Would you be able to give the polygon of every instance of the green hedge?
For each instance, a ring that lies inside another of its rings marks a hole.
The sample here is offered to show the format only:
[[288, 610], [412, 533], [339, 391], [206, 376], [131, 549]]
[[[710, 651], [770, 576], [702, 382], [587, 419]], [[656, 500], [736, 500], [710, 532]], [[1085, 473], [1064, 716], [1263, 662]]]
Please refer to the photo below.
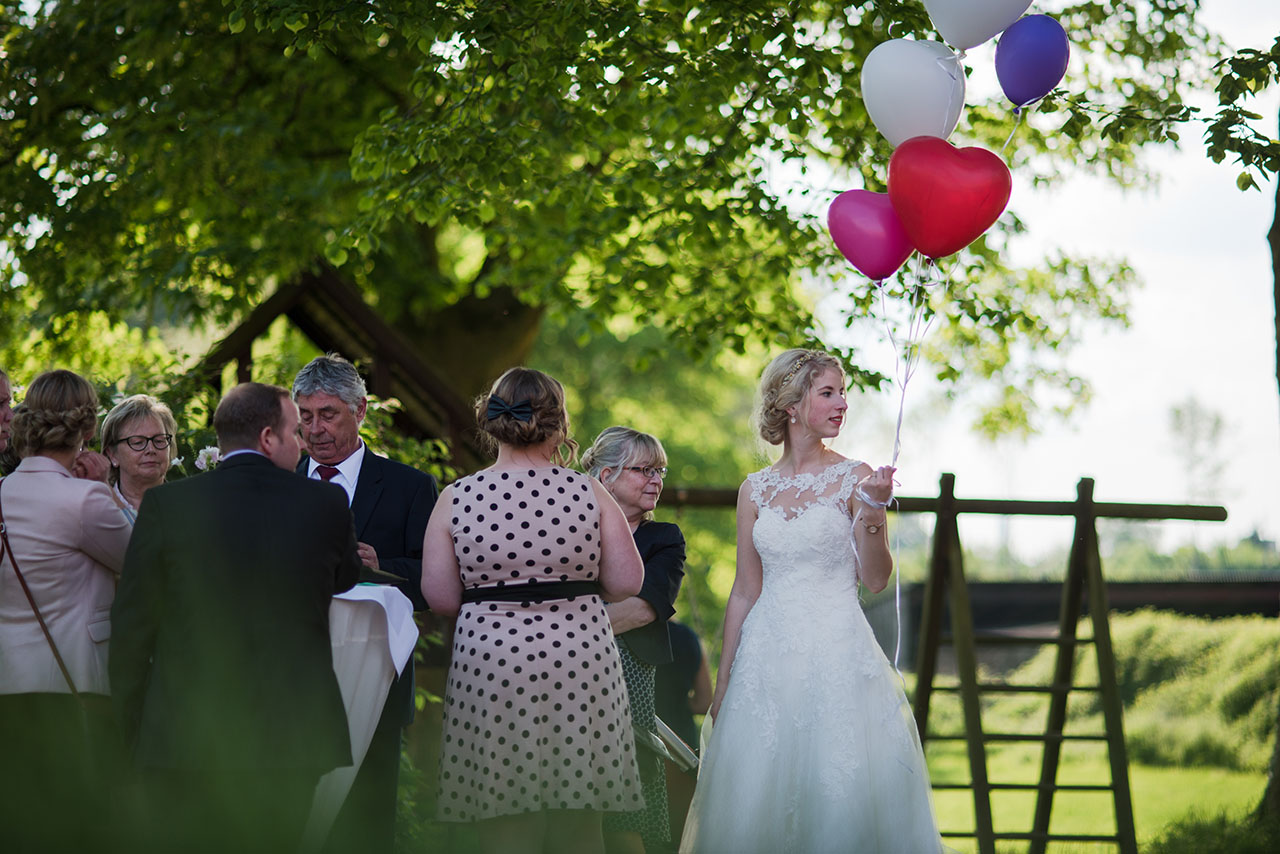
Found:
[[1176, 823], [1156, 840], [1143, 848], [1143, 854], [1274, 854], [1280, 850], [1280, 821], [1273, 820], [1259, 821], [1250, 816], [1237, 819], [1219, 816], [1211, 818], [1194, 818]]
[[[1159, 766], [1211, 766], [1244, 771], [1265, 770], [1272, 751], [1280, 706], [1280, 620], [1258, 617], [1203, 619], [1146, 609], [1135, 613], [1113, 615], [1111, 626], [1119, 685], [1124, 707], [1126, 738], [1132, 761]], [[1068, 708], [1068, 730], [1101, 730], [1100, 696], [1082, 694], [1073, 696]], [[1056, 650], [1047, 647], [1007, 677], [1013, 682], [1051, 682]], [[1097, 669], [1092, 644], [1077, 650], [1077, 684], [1096, 683]], [[994, 701], [989, 709], [995, 716], [1024, 715], [1029, 709], [1016, 698]], [[1080, 625], [1081, 637], [1092, 631], [1088, 619]]]

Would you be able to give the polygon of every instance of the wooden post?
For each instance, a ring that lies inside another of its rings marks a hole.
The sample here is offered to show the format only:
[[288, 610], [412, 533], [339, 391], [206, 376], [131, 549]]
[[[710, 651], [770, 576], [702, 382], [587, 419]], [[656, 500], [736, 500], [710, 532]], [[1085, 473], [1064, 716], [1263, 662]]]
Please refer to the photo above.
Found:
[[943, 531], [955, 527], [954, 492], [954, 474], [945, 473], [941, 476], [936, 514], [930, 569], [923, 598], [919, 640], [917, 651], [916, 688], [913, 704], [913, 712], [922, 745], [927, 737], [927, 725], [933, 682], [936, 674], [944, 601], [949, 573], [947, 539], [941, 535]]
[[[1138, 854], [1128, 771], [1127, 751], [1123, 729], [1122, 702], [1119, 692], [1115, 658], [1109, 627], [1109, 604], [1104, 580], [1096, 530], [1091, 512], [1084, 553], [1089, 606], [1099, 677], [1099, 687], [1106, 729], [1115, 814], [1117, 841], [1121, 854]], [[1088, 499], [1092, 499], [1092, 480], [1088, 484]]]
[[1086, 556], [1092, 543], [1096, 552], [1096, 536], [1089, 537], [1094, 528], [1092, 499], [1093, 481], [1087, 477], [1078, 482], [1075, 511], [1076, 523], [1062, 595], [1058, 628], [1058, 644], [1052, 686], [1060, 688], [1050, 695], [1039, 785], [1033, 821], [1030, 854], [1044, 854], [1048, 843], [1044, 836], [1048, 834], [1063, 740], [1068, 700], [1068, 688], [1073, 684], [1077, 631], [1081, 610], [1082, 591], [1085, 575]]
[[991, 807], [984, 732], [981, 721], [981, 706], [979, 692], [976, 646], [968, 588], [963, 569], [963, 560], [956, 514], [948, 513], [946, 525], [940, 520], [935, 536], [943, 539], [948, 567], [948, 585], [952, 634], [958, 672], [973, 795], [976, 838], [979, 854], [995, 854], [995, 841]]

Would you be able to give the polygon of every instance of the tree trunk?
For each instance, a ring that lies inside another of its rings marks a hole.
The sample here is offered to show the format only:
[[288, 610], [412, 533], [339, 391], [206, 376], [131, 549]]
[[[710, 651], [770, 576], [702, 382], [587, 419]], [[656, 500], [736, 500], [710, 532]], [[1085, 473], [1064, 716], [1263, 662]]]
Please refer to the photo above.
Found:
[[444, 310], [427, 317], [414, 317], [412, 330], [400, 327], [414, 337], [419, 347], [450, 386], [468, 401], [489, 389], [492, 382], [506, 369], [524, 363], [536, 339], [544, 309], [521, 301], [510, 288], [500, 287], [491, 289], [483, 298], [471, 292]]
[[[1276, 310], [1275, 320], [1277, 353], [1276, 360], [1276, 373], [1278, 388], [1280, 388], [1280, 179], [1276, 179], [1276, 206], [1273, 216], [1273, 221], [1267, 236], [1272, 256], [1274, 306]], [[1260, 816], [1273, 818], [1280, 817], [1280, 703], [1277, 710], [1276, 742], [1270, 765], [1268, 782], [1257, 811]]]
[[1276, 206], [1271, 227], [1267, 235], [1267, 239], [1271, 250], [1272, 260], [1274, 305], [1276, 309], [1274, 320], [1276, 332], [1276, 376], [1278, 385], [1280, 389], [1280, 178], [1276, 178]]

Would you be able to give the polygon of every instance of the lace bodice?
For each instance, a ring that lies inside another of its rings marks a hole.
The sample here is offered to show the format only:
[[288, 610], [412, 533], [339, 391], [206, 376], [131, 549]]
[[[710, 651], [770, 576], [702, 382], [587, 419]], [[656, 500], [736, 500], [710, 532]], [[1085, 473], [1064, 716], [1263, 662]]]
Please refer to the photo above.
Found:
[[854, 473], [862, 463], [857, 460], [849, 459], [834, 464], [817, 473], [806, 473], [794, 476], [783, 476], [771, 466], [748, 476], [753, 503], [760, 509], [768, 507], [780, 513], [785, 518], [795, 518], [816, 504], [826, 504], [840, 509], [848, 516], [848, 502], [859, 480]]
[[856, 470], [861, 463], [856, 460], [844, 460], [818, 472], [785, 477], [771, 467], [748, 476], [752, 501], [758, 509], [758, 517], [753, 527], [752, 538], [763, 565], [764, 589], [769, 590], [778, 582], [806, 587], [808, 595], [822, 596], [827, 585], [834, 585], [833, 593], [851, 589], [856, 581], [856, 562], [848, 501], [858, 481]]

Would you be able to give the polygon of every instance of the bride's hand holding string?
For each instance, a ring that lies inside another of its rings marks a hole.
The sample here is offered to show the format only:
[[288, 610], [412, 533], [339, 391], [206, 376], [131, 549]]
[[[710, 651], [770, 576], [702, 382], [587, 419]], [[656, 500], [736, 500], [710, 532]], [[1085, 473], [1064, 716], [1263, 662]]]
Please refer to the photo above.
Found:
[[881, 466], [858, 482], [856, 492], [858, 498], [866, 504], [877, 507], [885, 507], [891, 502], [893, 493], [895, 466]]
[[868, 474], [859, 481], [855, 489], [855, 496], [861, 507], [850, 506], [860, 524], [855, 524], [854, 536], [858, 543], [857, 555], [859, 580], [873, 593], [883, 590], [892, 574], [893, 560], [888, 548], [886, 528], [887, 507], [892, 500], [894, 483], [893, 476], [896, 470], [893, 466], [881, 466]]

